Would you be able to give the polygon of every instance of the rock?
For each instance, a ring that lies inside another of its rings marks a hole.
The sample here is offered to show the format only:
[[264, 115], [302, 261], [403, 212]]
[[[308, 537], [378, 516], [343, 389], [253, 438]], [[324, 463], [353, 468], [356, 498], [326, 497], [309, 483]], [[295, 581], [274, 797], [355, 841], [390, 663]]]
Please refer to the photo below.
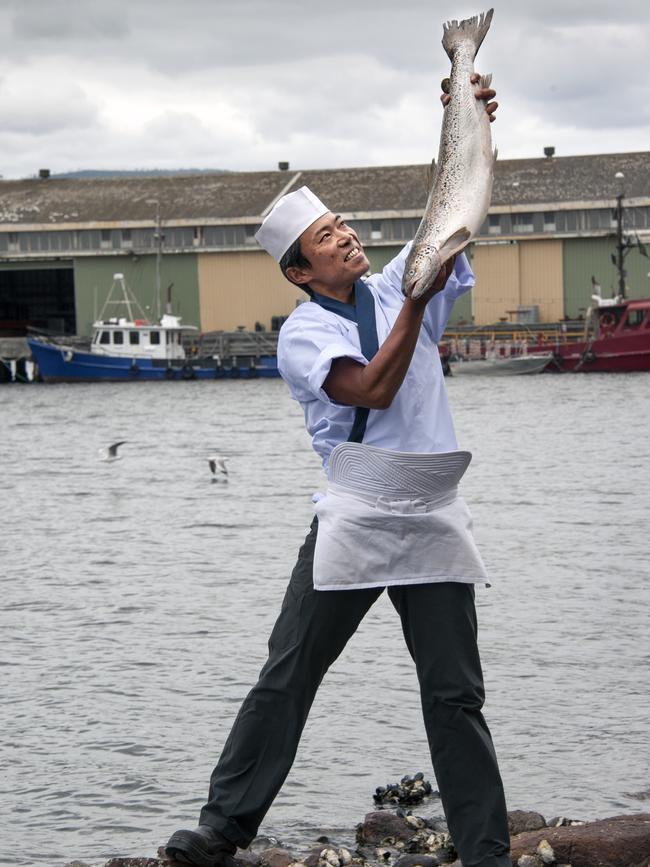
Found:
[[448, 854], [445, 852], [433, 855], [419, 854], [411, 854], [403, 855], [394, 863], [393, 867], [437, 867], [442, 864], [448, 864]]
[[546, 827], [546, 822], [543, 816], [537, 812], [518, 810], [508, 811], [508, 820], [510, 835], [516, 835], [525, 831], [534, 831]]
[[536, 857], [532, 855], [525, 854], [520, 857], [517, 862], [517, 867], [538, 867], [538, 863]]
[[570, 864], [574, 867], [650, 867], [650, 814], [644, 813], [626, 816], [618, 816], [579, 825], [565, 826], [521, 833], [511, 838], [512, 860], [515, 865], [521, 856], [533, 853], [542, 840], [546, 840], [553, 850], [557, 861]]
[[279, 847], [272, 847], [260, 852], [258, 856], [261, 867], [287, 867], [296, 861], [295, 857], [286, 849]]
[[249, 850], [238, 850], [234, 858], [234, 863], [235, 867], [259, 867], [260, 863], [260, 853]]
[[405, 842], [413, 836], [414, 830], [405, 819], [388, 810], [373, 811], [366, 815], [363, 823], [357, 826], [357, 840], [361, 845], [366, 843], [377, 845], [389, 838], [399, 841]]
[[554, 864], [556, 861], [554, 851], [547, 840], [543, 838], [537, 846], [536, 853], [542, 860], [543, 864], [548, 865]]
[[162, 860], [155, 858], [142, 857], [140, 858], [125, 858], [117, 857], [109, 860], [103, 867], [171, 867], [169, 866], [175, 862], [170, 862], [167, 860]]

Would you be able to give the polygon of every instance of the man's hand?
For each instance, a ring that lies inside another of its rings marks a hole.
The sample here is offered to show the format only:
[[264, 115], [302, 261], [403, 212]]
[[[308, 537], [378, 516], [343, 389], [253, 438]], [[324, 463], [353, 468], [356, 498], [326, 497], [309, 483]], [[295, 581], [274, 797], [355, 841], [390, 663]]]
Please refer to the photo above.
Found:
[[453, 272], [458, 253], [444, 263], [431, 288], [416, 300], [407, 299], [417, 307], [425, 307], [434, 295], [443, 290], [449, 278]]
[[[475, 98], [487, 101], [486, 110], [491, 123], [496, 119], [495, 114], [498, 107], [498, 102], [492, 101], [496, 95], [496, 91], [491, 88], [479, 88], [475, 94]], [[451, 97], [449, 94], [449, 78], [443, 79], [442, 86], [443, 93], [440, 98], [444, 108], [449, 104]], [[481, 77], [479, 73], [473, 73], [470, 80], [474, 84], [478, 83]]]

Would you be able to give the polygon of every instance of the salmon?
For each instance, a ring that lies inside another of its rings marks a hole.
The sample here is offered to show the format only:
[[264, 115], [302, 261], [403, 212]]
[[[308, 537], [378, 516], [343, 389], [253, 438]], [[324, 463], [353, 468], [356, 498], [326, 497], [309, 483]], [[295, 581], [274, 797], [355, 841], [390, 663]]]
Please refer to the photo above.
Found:
[[450, 85], [449, 90], [451, 99], [444, 111], [438, 158], [424, 214], [406, 262], [401, 289], [406, 296], [417, 299], [431, 288], [444, 263], [463, 250], [479, 230], [487, 215], [491, 197], [496, 151], [492, 147], [490, 124], [483, 100], [476, 99], [475, 90], [491, 86], [492, 75], [483, 76], [475, 85], [469, 80], [474, 72], [474, 60], [490, 26], [493, 14], [491, 9], [486, 13], [459, 22], [454, 20], [443, 25], [443, 46], [451, 61]]

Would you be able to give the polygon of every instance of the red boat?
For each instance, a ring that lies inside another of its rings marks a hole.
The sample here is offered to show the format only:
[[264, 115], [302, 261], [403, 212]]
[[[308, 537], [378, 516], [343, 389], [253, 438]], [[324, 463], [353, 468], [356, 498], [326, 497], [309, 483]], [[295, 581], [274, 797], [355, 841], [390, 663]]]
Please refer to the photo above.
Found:
[[590, 308], [586, 318], [584, 340], [574, 342], [548, 344], [544, 347], [554, 351], [554, 362], [548, 365], [545, 372], [599, 372], [650, 371], [650, 299], [634, 300], [619, 297], [612, 299], [597, 299], [596, 305]]

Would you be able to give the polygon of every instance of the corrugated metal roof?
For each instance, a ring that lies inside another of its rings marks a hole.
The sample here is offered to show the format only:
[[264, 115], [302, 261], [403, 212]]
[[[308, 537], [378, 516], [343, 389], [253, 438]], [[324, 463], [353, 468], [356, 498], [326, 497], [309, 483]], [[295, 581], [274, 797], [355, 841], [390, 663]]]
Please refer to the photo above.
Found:
[[[153, 222], [154, 209], [147, 200], [157, 199], [160, 203], [161, 217], [164, 221], [212, 221], [249, 218], [253, 223], [291, 180], [292, 172], [271, 171], [106, 179], [0, 180], [0, 225], [41, 224], [56, 225], [111, 222]], [[534, 206], [538, 204], [613, 200], [618, 193], [620, 181], [614, 178], [616, 172], [623, 172], [625, 197], [629, 199], [650, 198], [650, 152], [497, 161], [492, 206]], [[426, 202], [428, 165], [411, 165], [310, 171], [300, 172], [292, 188], [307, 184], [336, 212], [398, 212], [422, 209]]]

